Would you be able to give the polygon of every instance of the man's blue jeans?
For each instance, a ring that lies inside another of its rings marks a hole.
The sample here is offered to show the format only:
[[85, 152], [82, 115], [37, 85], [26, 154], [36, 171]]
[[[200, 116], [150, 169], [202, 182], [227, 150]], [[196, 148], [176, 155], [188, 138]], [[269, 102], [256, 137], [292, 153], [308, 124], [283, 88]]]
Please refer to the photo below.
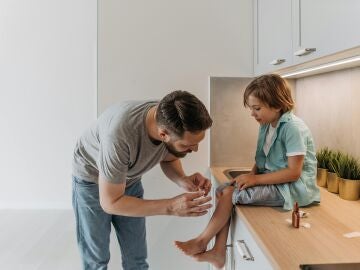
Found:
[[[73, 184], [72, 201], [76, 219], [77, 240], [83, 263], [83, 269], [87, 270], [100, 269], [107, 269], [107, 265], [110, 259], [109, 245], [110, 241], [111, 223], [114, 226], [121, 251], [122, 257], [122, 265], [124, 270], [137, 269], [135, 270], [148, 269], [148, 265], [146, 261], [147, 255], [146, 238], [145, 217], [128, 217], [108, 214], [101, 208], [99, 200], [99, 188], [97, 184], [86, 181], [73, 176]], [[140, 181], [125, 189], [125, 194], [131, 196], [141, 198], [143, 197], [143, 188]]]

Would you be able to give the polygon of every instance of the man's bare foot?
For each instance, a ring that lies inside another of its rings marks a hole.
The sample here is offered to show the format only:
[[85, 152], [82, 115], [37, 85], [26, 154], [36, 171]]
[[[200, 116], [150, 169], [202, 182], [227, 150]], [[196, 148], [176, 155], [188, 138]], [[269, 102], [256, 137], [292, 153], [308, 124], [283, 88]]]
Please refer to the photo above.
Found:
[[217, 268], [220, 269], [224, 267], [225, 263], [226, 250], [222, 251], [212, 249], [210, 250], [199, 254], [193, 255], [193, 258], [200, 262], [208, 262], [210, 263]]
[[185, 242], [177, 241], [175, 241], [175, 245], [182, 251], [187, 255], [189, 255], [189, 256], [204, 252], [205, 250], [206, 252], [207, 245], [202, 241], [195, 238]]

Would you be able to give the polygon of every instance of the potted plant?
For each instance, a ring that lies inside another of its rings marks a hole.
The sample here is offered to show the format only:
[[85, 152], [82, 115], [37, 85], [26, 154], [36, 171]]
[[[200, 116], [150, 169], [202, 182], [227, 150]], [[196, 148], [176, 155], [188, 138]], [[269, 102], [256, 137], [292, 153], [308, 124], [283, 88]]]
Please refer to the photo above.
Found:
[[322, 149], [321, 149], [316, 153], [317, 163], [317, 185], [322, 187], [326, 187], [327, 185], [327, 170], [330, 152], [330, 151], [327, 147]]
[[331, 151], [329, 160], [328, 164], [327, 181], [327, 187], [328, 191], [334, 193], [338, 193], [339, 191], [339, 177], [337, 173], [339, 170], [341, 155], [342, 157], [343, 153], [339, 151]]
[[347, 154], [342, 154], [339, 159], [339, 165], [338, 163], [337, 173], [340, 178], [339, 185], [339, 196], [346, 200], [358, 200], [360, 195], [360, 166], [358, 160], [351, 156]]

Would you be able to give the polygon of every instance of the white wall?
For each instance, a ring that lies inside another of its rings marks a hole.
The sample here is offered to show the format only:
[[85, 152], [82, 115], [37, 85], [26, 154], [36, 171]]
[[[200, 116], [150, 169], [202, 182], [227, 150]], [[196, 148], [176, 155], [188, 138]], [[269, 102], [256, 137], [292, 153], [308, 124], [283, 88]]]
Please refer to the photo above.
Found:
[[[98, 21], [98, 104], [100, 113], [111, 104], [120, 100], [137, 99], [160, 98], [172, 90], [179, 89], [191, 91], [208, 105], [209, 101], [209, 76], [251, 77], [253, 73], [252, 59], [253, 55], [252, 18], [252, 0], [235, 0], [219, 1], [215, 0], [179, 1], [157, 0], [148, 1], [144, 0], [108, 0], [99, 2]], [[151, 269], [207, 269], [207, 265], [195, 263], [175, 249], [172, 242], [176, 239], [187, 239], [196, 235], [206, 225], [208, 217], [200, 218], [152, 217], [147, 218], [149, 258]], [[166, 198], [183, 192], [168, 181], [158, 167], [143, 177], [146, 198]], [[209, 151], [207, 134], [206, 140], [201, 143], [199, 152], [191, 155], [184, 160], [185, 171], [189, 173], [197, 171], [204, 173], [207, 171]]]
[[1, 125], [0, 140], [0, 169], [1, 173], [0, 208], [71, 208], [71, 158], [76, 139], [96, 116], [96, 78], [97, 20], [95, 0], [65, 0], [61, 1], [51, 0], [1, 0], [0, 5], [0, 121]]

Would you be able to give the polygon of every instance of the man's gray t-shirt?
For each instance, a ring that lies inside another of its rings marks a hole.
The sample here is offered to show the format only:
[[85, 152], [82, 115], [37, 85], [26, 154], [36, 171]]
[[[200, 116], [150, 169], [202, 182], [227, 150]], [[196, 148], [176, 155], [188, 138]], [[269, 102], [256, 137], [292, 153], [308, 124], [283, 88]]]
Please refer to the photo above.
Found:
[[168, 152], [164, 143], [156, 145], [151, 141], [145, 126], [145, 122], [147, 113], [150, 108], [158, 104], [158, 101], [127, 101], [113, 106], [106, 110], [98, 119], [80, 138], [77, 143], [74, 151], [73, 166], [73, 175], [84, 180], [97, 183], [99, 174], [103, 176], [112, 183], [124, 183], [128, 186], [140, 180], [142, 175], [164, 159]]

